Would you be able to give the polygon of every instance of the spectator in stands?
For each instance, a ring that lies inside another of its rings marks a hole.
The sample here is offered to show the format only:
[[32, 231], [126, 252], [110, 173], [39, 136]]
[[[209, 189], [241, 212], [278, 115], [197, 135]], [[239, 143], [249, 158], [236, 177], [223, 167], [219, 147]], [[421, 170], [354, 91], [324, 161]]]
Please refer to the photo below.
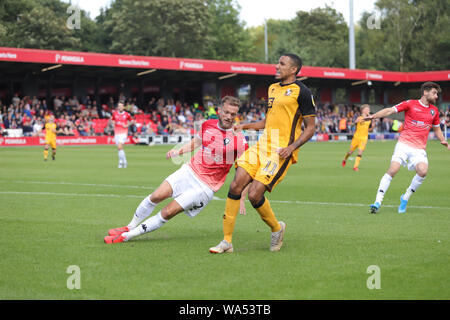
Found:
[[42, 131], [43, 127], [43, 123], [41, 118], [39, 118], [33, 117], [33, 129], [32, 136], [38, 136], [41, 131]]
[[61, 108], [63, 104], [63, 102], [60, 98], [59, 96], [56, 96], [53, 101], [53, 106], [56, 113]]
[[84, 127], [83, 123], [79, 123], [76, 127], [79, 135], [84, 136], [88, 136], [88, 134], [85, 127]]
[[3, 125], [5, 129], [9, 129], [10, 127], [10, 126], [12, 119], [11, 120], [12, 115], [9, 113], [7, 113], [6, 117], [3, 117]]
[[0, 121], [0, 136], [4, 136], [8, 133], [5, 131], [5, 129], [4, 125], [1, 119]]
[[107, 104], [108, 110], [113, 110], [115, 109], [115, 105], [113, 97], [110, 97]]
[[136, 123], [133, 119], [133, 121], [131, 121], [129, 126], [128, 129], [128, 135], [135, 136], [137, 135], [138, 129], [136, 125]]
[[111, 119], [109, 119], [107, 125], [104, 130], [104, 134], [108, 136], [112, 136], [114, 133], [114, 125]]
[[18, 93], [15, 93], [14, 97], [12, 99], [12, 104], [14, 107], [18, 107], [21, 102], [21, 98], [20, 100], [19, 95]]
[[75, 134], [75, 125], [73, 121], [71, 120], [70, 116], [67, 115], [65, 118], [63, 123], [62, 124], [62, 130], [61, 134], [67, 136], [74, 136]]
[[175, 113], [176, 111], [176, 107], [173, 99], [168, 99], [167, 104], [165, 107], [166, 111], [171, 113]]
[[158, 124], [157, 131], [158, 129], [157, 133], [160, 135], [166, 135], [168, 134], [168, 130], [169, 120], [167, 116], [168, 115], [163, 115], [162, 119], [161, 120]]
[[31, 119], [27, 117], [24, 117], [22, 127], [24, 137], [25, 136], [32, 136], [33, 132], [33, 126], [31, 124]]
[[381, 131], [384, 133], [389, 133], [391, 130], [393, 120], [389, 118], [385, 117], [387, 118], [383, 118], [382, 123], [381, 121], [382, 127]]
[[152, 112], [154, 110], [156, 110], [156, 98], [154, 97], [152, 97], [148, 103], [146, 110], [147, 113]]
[[347, 123], [348, 123], [347, 117], [342, 113], [340, 117], [339, 124], [339, 132], [342, 133], [347, 133], [348, 131]]
[[155, 134], [155, 132], [154, 132], [152, 127], [151, 122], [146, 122], [146, 124], [145, 122], [141, 128], [141, 134]]
[[113, 110], [114, 108], [113, 109], [109, 109], [107, 105], [102, 105], [101, 110], [102, 119], [103, 118], [108, 118], [108, 119], [110, 118], [112, 114], [110, 110]]

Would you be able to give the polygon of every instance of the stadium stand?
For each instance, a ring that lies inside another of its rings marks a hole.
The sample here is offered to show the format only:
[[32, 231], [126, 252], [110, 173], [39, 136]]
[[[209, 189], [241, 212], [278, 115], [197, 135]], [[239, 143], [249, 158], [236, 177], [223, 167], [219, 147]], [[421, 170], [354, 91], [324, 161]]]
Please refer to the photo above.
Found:
[[[55, 115], [59, 129], [58, 135], [65, 136], [96, 135], [94, 136], [113, 135], [113, 128], [109, 118], [115, 103], [105, 104], [96, 109], [89, 96], [83, 98], [81, 103], [74, 97], [55, 97], [57, 103], [50, 107], [46, 100], [28, 96], [22, 97], [16, 96], [6, 103], [0, 100], [0, 126], [3, 136], [10, 129], [21, 129], [24, 136], [37, 136], [44, 125], [46, 118], [51, 114]], [[166, 101], [162, 99], [144, 106], [137, 106], [134, 99], [125, 99], [126, 109], [134, 117], [134, 124], [130, 128], [129, 135], [150, 134], [168, 135], [177, 133], [181, 134], [194, 133], [194, 121], [204, 119], [213, 116], [202, 106], [196, 106], [178, 101], [174, 104], [170, 99]], [[359, 115], [359, 106], [352, 104], [335, 104], [326, 103], [317, 105], [317, 133], [340, 133], [339, 124], [342, 118], [346, 118], [346, 132], [350, 133], [354, 132], [354, 121]], [[265, 101], [244, 101], [237, 122], [244, 122], [259, 121], [265, 117]], [[392, 132], [392, 119], [388, 118], [375, 122], [374, 133], [385, 133]], [[450, 126], [450, 106], [446, 110], [441, 112], [442, 126]], [[216, 110], [216, 103], [212, 106]]]

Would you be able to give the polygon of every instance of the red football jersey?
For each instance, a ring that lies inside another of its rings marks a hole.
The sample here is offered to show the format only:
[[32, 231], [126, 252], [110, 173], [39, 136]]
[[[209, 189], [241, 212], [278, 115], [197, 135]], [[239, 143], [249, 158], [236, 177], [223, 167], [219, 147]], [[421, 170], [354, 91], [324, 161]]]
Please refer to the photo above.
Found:
[[117, 111], [114, 111], [111, 119], [115, 121], [114, 132], [116, 134], [127, 134], [128, 132], [128, 121], [132, 121], [133, 120], [131, 116], [128, 112], [124, 111], [121, 113]]
[[430, 130], [433, 126], [439, 126], [440, 121], [439, 118], [439, 111], [435, 106], [430, 104], [427, 106], [422, 104], [420, 100], [408, 100], [394, 106], [397, 112], [405, 111], [405, 120], [403, 129], [398, 140], [399, 141], [415, 148], [425, 149], [427, 144], [428, 134]]
[[215, 192], [217, 192], [225, 182], [227, 174], [237, 158], [248, 148], [247, 141], [241, 132], [235, 132], [231, 129], [227, 130], [220, 128], [218, 119], [212, 119], [204, 122], [201, 127], [200, 132], [198, 132], [197, 137], [202, 140], [202, 145], [200, 150], [193, 156], [188, 164], [197, 176]]

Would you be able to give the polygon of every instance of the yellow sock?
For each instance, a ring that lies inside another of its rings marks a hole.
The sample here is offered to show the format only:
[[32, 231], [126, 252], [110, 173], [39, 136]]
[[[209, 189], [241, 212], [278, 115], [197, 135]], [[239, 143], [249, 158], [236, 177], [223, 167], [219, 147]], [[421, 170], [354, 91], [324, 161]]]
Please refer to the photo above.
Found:
[[44, 159], [47, 160], [48, 156], [48, 150], [44, 150]]
[[223, 226], [224, 240], [225, 240], [230, 243], [232, 242], [232, 237], [234, 229], [236, 218], [237, 215], [240, 207], [240, 197], [232, 196], [234, 195], [229, 194], [227, 200], [226, 199], [225, 212], [223, 218]]
[[358, 155], [355, 160], [354, 168], [358, 168], [358, 167], [360, 163], [361, 157], [362, 156]]
[[261, 201], [259, 205], [255, 206], [254, 206], [257, 211], [260, 215], [264, 222], [271, 228], [272, 232], [276, 232], [280, 230], [281, 228], [280, 224], [276, 218], [274, 213], [270, 205], [270, 204], [269, 200], [264, 197]]

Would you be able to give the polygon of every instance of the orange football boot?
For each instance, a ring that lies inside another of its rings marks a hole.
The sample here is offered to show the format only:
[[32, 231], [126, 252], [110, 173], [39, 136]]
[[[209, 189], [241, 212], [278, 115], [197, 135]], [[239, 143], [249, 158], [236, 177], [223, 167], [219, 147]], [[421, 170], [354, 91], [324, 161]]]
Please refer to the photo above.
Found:
[[112, 236], [107, 236], [104, 238], [104, 242], [108, 244], [119, 243], [124, 242], [125, 238], [122, 234], [118, 234], [120, 235]]
[[129, 230], [130, 229], [126, 226], [124, 227], [122, 227], [111, 229], [108, 231], [108, 235], [113, 236], [119, 235], [123, 233], [124, 232], [128, 232]]

